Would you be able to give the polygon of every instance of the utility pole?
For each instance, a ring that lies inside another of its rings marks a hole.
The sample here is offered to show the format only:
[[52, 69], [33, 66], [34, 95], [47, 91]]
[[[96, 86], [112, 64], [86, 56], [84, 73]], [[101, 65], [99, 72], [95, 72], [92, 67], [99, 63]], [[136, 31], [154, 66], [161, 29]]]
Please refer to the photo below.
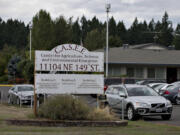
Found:
[[31, 53], [32, 41], [32, 24], [30, 22], [29, 26], [30, 32], [30, 62], [31, 60]]
[[108, 76], [108, 58], [109, 44], [109, 36], [108, 38], [109, 30], [108, 24], [109, 22], [109, 18], [108, 14], [110, 11], [111, 5], [110, 4], [106, 4], [107, 20], [106, 23], [106, 79]]

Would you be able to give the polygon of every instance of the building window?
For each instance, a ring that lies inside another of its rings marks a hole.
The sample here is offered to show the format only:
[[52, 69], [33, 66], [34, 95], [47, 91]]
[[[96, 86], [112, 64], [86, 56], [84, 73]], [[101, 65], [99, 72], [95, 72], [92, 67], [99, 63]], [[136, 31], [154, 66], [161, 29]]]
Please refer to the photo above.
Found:
[[164, 68], [156, 68], [156, 78], [159, 79], [165, 79], [165, 72]]
[[143, 68], [136, 68], [136, 76], [135, 74], [136, 78], [143, 78], [143, 74], [144, 76], [143, 72]]
[[114, 65], [113, 68], [113, 76], [116, 77], [120, 76], [121, 72], [121, 67], [117, 65]]
[[134, 77], [134, 68], [127, 68], [127, 76], [130, 77]]
[[148, 68], [148, 76], [147, 74], [148, 78], [155, 78], [155, 69], [153, 68]]

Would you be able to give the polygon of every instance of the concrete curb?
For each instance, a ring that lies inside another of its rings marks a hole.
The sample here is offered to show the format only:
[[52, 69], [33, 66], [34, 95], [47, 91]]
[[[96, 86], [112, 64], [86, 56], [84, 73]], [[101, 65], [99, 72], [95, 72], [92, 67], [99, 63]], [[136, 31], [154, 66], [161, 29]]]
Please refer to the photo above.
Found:
[[128, 125], [128, 121], [59, 121], [43, 120], [6, 120], [7, 124], [11, 125], [26, 126], [34, 126], [51, 127], [123, 127]]

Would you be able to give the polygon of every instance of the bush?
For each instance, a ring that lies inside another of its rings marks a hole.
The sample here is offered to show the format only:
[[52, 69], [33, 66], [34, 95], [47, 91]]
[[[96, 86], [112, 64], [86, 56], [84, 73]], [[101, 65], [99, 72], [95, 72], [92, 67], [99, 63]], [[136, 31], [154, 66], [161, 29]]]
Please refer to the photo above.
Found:
[[66, 95], [57, 96], [49, 98], [45, 103], [41, 105], [38, 111], [38, 116], [40, 117], [49, 118], [55, 120], [82, 120], [87, 119], [90, 110], [89, 108], [83, 101], [73, 97], [74, 96]]
[[98, 121], [106, 121], [117, 120], [117, 119], [114, 115], [110, 114], [109, 109], [109, 108], [102, 109], [98, 108], [95, 109], [89, 113], [88, 118], [88, 119]]
[[4, 75], [0, 77], [0, 83], [3, 84], [7, 84], [8, 80], [8, 76], [6, 75]]

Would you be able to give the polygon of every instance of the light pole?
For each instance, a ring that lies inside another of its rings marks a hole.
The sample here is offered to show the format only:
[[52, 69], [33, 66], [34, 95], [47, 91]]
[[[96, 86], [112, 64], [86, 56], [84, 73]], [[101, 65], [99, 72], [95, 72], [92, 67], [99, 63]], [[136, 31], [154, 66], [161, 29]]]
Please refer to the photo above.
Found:
[[109, 42], [108, 35], [108, 23], [109, 21], [108, 14], [110, 11], [111, 5], [110, 4], [106, 4], [107, 20], [106, 25], [106, 79], [108, 76], [108, 47], [109, 49], [108, 44], [108, 40]]
[[31, 53], [32, 41], [32, 23], [29, 24], [30, 34], [30, 62], [31, 60]]

